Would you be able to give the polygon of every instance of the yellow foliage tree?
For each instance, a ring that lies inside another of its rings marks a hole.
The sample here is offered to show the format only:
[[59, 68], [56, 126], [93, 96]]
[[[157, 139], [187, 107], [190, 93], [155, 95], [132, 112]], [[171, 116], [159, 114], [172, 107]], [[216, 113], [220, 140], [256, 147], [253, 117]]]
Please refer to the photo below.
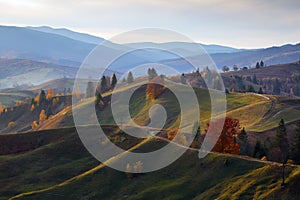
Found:
[[81, 92], [79, 88], [78, 87], [75, 91], [75, 93], [77, 100], [80, 100], [81, 98]]
[[35, 106], [36, 105], [32, 104], [30, 110], [32, 112], [34, 110]]
[[19, 106], [23, 105], [25, 103], [22, 101], [17, 101], [16, 105]]
[[37, 121], [33, 121], [31, 125], [32, 129], [36, 129], [34, 128], [38, 127], [38, 125]]
[[47, 118], [46, 113], [45, 115], [45, 110], [43, 110], [45, 109], [41, 110], [39, 118], [39, 123], [42, 124], [43, 124], [43, 123]]
[[47, 93], [46, 99], [49, 100], [54, 96], [54, 89], [52, 88], [50, 88]]
[[12, 121], [8, 123], [8, 127], [11, 127], [15, 125], [15, 122]]

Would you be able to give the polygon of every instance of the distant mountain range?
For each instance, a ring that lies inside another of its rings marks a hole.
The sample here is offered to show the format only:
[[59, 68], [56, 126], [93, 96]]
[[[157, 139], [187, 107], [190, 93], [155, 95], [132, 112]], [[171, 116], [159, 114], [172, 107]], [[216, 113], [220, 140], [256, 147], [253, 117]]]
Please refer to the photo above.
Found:
[[[262, 60], [268, 65], [288, 63], [294, 62], [300, 60], [300, 43], [295, 45], [290, 44], [278, 47], [273, 47], [262, 49], [253, 49], [249, 50], [243, 49], [237, 49], [225, 46], [215, 45], [205, 45], [182, 42], [156, 43], [147, 42], [141, 43], [115, 44], [100, 37], [93, 36], [88, 34], [75, 32], [67, 29], [55, 29], [47, 26], [37, 27], [24, 27], [0, 26], [0, 58], [5, 60], [1, 64], [2, 70], [6, 70], [13, 74], [8, 77], [17, 77], [21, 75], [16, 72], [15, 64], [11, 64], [17, 60], [8, 63], [7, 59], [25, 59], [27, 62], [18, 60], [18, 70], [24, 72], [25, 69], [30, 70], [28, 66], [33, 65], [38, 73], [51, 68], [52, 74], [56, 74], [51, 78], [62, 78], [64, 73], [69, 77], [73, 78], [77, 72], [77, 69], [89, 53], [100, 43], [104, 41], [106, 45], [99, 47], [105, 58], [105, 54], [111, 54], [116, 55], [126, 53], [115, 61], [110, 65], [110, 70], [121, 73], [127, 71], [136, 66], [141, 64], [154, 63], [166, 64], [171, 66], [182, 72], [189, 72], [189, 64], [183, 59], [171, 53], [163, 50], [166, 49], [170, 51], [182, 52], [192, 59], [200, 59], [194, 56], [200, 53], [193, 51], [195, 45], [199, 45], [207, 51], [220, 70], [224, 65], [229, 66], [237, 65], [239, 67], [250, 66], [254, 66], [256, 62]], [[20, 83], [25, 81], [19, 80], [7, 81], [2, 75], [1, 88], [11, 85], [15, 82]], [[41, 81], [31, 79], [31, 83], [35, 84]], [[142, 48], [146, 46], [148, 49], [133, 50], [137, 48]], [[28, 64], [31, 59], [34, 64]], [[39, 64], [34, 63], [38, 60]], [[206, 66], [205, 62], [201, 65]], [[57, 70], [60, 68], [66, 68], [64, 69]]]
[[[47, 26], [37, 27], [22, 27], [0, 26], [0, 56], [3, 58], [22, 58], [42, 61], [71, 66], [79, 66], [85, 57], [101, 42], [105, 41], [103, 38], [97, 37], [87, 34], [71, 31], [67, 29], [55, 29]], [[146, 46], [150, 48], [166, 49], [170, 50], [175, 49], [179, 49], [187, 55], [193, 56], [198, 53], [192, 51], [192, 46], [196, 44], [180, 42], [162, 43], [158, 44], [154, 43], [143, 43], [123, 44], [123, 45], [111, 43], [106, 41], [109, 46], [106, 47], [108, 52], [129, 51], [133, 48], [140, 48]], [[127, 60], [122, 60], [119, 67], [126, 67], [123, 63], [126, 65], [139, 64], [150, 62], [155, 62], [167, 59], [173, 59], [179, 57], [159, 50], [155, 51], [145, 50], [130, 54], [135, 58], [128, 56]], [[227, 53], [240, 52], [241, 50], [229, 47], [217, 45], [201, 45], [209, 54], [220, 53]]]

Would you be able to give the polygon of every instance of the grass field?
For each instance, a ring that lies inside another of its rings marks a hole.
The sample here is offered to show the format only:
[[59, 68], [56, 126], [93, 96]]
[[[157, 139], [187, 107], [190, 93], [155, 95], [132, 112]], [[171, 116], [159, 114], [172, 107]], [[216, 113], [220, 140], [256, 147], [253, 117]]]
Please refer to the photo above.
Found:
[[[287, 185], [286, 189], [281, 190], [280, 166], [276, 164], [267, 164], [250, 160], [237, 158], [230, 156], [215, 154], [210, 154], [205, 158], [199, 160], [195, 151], [189, 150], [179, 159], [169, 166], [158, 171], [145, 174], [140, 174], [132, 178], [127, 178], [126, 174], [101, 165], [96, 161], [83, 149], [75, 135], [66, 133], [68, 136], [62, 141], [47, 145], [22, 155], [0, 157], [1, 163], [0, 168], [3, 173], [6, 165], [15, 167], [10, 170], [11, 174], [1, 173], [1, 179], [2, 183], [8, 182], [0, 193], [2, 198], [5, 199], [19, 193], [25, 193], [11, 199], [117, 199], [233, 199], [275, 199], [296, 199], [299, 194], [298, 187], [300, 183], [300, 167], [290, 165], [286, 167]], [[140, 151], [148, 151], [161, 145], [161, 142], [157, 140], [150, 140], [136, 148]], [[75, 153], [73, 149], [78, 149]], [[21, 185], [23, 187], [15, 187]]]

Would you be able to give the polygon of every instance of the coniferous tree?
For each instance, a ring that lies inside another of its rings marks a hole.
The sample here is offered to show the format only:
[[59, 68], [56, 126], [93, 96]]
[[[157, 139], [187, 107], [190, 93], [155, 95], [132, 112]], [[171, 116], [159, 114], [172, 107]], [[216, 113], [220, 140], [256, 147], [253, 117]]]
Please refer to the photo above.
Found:
[[134, 80], [132, 72], [129, 72], [127, 78], [127, 83], [132, 83]]
[[260, 63], [258, 62], [257, 61], [256, 66], [257, 69], [260, 68]]
[[38, 104], [42, 106], [45, 105], [46, 105], [46, 95], [44, 90], [41, 90], [41, 91]]
[[255, 145], [254, 150], [252, 157], [260, 159], [261, 158], [264, 156], [266, 156], [265, 149], [264, 150], [263, 146], [260, 141], [257, 141]]
[[255, 73], [254, 76], [253, 75], [252, 81], [254, 84], [258, 84], [257, 78]]
[[114, 88], [117, 83], [117, 79], [115, 74], [113, 74], [111, 83], [111, 87]]
[[153, 68], [149, 68], [148, 71], [148, 80], [151, 81], [154, 77], [158, 76], [158, 75], [155, 69]]
[[100, 86], [100, 90], [102, 93], [106, 91], [107, 87], [107, 80], [105, 76], [102, 76]]
[[273, 84], [273, 93], [279, 95], [281, 92], [281, 84], [278, 78], [276, 78], [274, 83]]
[[247, 155], [248, 153], [248, 135], [244, 127], [243, 127], [239, 135], [238, 134], [238, 138], [240, 142], [241, 154]]
[[90, 81], [87, 83], [86, 94], [86, 98], [89, 98], [94, 96], [93, 91], [94, 93], [93, 83], [94, 82]]
[[288, 151], [289, 147], [287, 137], [286, 129], [285, 124], [283, 119], [280, 120], [276, 135], [276, 144], [280, 151], [279, 159], [282, 164], [282, 184], [280, 185], [284, 186], [285, 184], [284, 173], [285, 165], [287, 161], [288, 157]]
[[262, 86], [261, 88], [260, 86], [258, 93], [259, 94], [263, 94]]
[[260, 67], [264, 67], [264, 63], [261, 59], [260, 63]]
[[248, 92], [252, 92], [255, 93], [256, 92], [253, 86], [251, 84], [248, 88]]
[[96, 92], [96, 94], [95, 105], [98, 106], [102, 104], [104, 104], [104, 100], [100, 92]]
[[291, 158], [296, 164], [300, 164], [300, 121], [298, 121], [297, 124], [297, 126], [294, 133], [295, 133], [294, 136], [293, 141], [291, 147], [291, 153], [290, 151]]
[[185, 74], [183, 72], [180, 78], [181, 82], [181, 84], [186, 84]]

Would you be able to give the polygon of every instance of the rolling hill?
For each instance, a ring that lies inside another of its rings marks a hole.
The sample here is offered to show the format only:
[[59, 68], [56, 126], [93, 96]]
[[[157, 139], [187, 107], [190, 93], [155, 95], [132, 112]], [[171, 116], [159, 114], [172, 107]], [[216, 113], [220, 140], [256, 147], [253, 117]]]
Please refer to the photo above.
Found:
[[[0, 199], [118, 199], [122, 198], [129, 199], [275, 199], [295, 199], [299, 196], [300, 172], [299, 166], [291, 164], [286, 165], [286, 187], [281, 189], [281, 166], [277, 163], [258, 160], [249, 157], [212, 153], [199, 161], [197, 149], [191, 148], [179, 159], [169, 166], [158, 171], [145, 174], [141, 174], [128, 178], [125, 173], [116, 171], [101, 164], [90, 155], [82, 144], [76, 132], [72, 116], [72, 108], [67, 106], [61, 109], [37, 128], [28, 132], [0, 135], [0, 182], [2, 186], [0, 190]], [[266, 96], [251, 94], [232, 93], [227, 95], [227, 115], [239, 119], [241, 124], [249, 133], [250, 144], [253, 147], [256, 140], [263, 140], [269, 137], [274, 138], [274, 132], [280, 118], [284, 118], [287, 123], [288, 130], [292, 130], [295, 122], [300, 119], [300, 99], [278, 97], [270, 95]], [[146, 125], [149, 121], [148, 111], [151, 106], [158, 103], [166, 108], [168, 116], [164, 129], [171, 129], [177, 127], [180, 114], [178, 105], [171, 91], [165, 90], [154, 101], [145, 103], [145, 81], [141, 79], [132, 86], [125, 84], [116, 91], [121, 94], [125, 93], [132, 87], [141, 86], [133, 95], [130, 101], [131, 114], [137, 124]], [[105, 105], [98, 114], [99, 121], [110, 140], [124, 149], [137, 152], [149, 152], [166, 144], [166, 140], [155, 136], [144, 140], [132, 137], [120, 131], [113, 120], [109, 104]], [[12, 120], [22, 112], [22, 119], [16, 121], [15, 130], [20, 132], [25, 124], [29, 124], [39, 116], [38, 110], [31, 112], [29, 105], [22, 105], [0, 117], [0, 122]], [[198, 98], [201, 112], [201, 129], [204, 130], [205, 123], [210, 119], [210, 102], [207, 89], [194, 88]], [[78, 112], [84, 115], [88, 104], [94, 104], [94, 98], [80, 100], [74, 107], [74, 112]], [[118, 162], [119, 156], [127, 156], [126, 153], [113, 157], [107, 158], [107, 162]], [[104, 102], [109, 102], [111, 91], [103, 94]], [[94, 126], [90, 124], [85, 126], [86, 133]], [[289, 131], [287, 136], [291, 139], [293, 132]], [[59, 97], [61, 103], [65, 101]]]
[[45, 82], [56, 79], [67, 77], [74, 78], [76, 74], [78, 69], [73, 67], [57, 65], [57, 64], [48, 63], [23, 59], [0, 59], [0, 89], [9, 88], [16, 88], [25, 86], [24, 90], [26, 87], [30, 87], [33, 85], [38, 85]]
[[[34, 149], [15, 155], [9, 155], [0, 156], [0, 175], [1, 179], [0, 199], [7, 199], [93, 199], [97, 198], [106, 199], [183, 199], [253, 199], [297, 199], [299, 194], [298, 187], [300, 183], [300, 171], [299, 166], [291, 165], [286, 166], [287, 187], [281, 188], [280, 166], [275, 163], [270, 163], [244, 157], [237, 157], [212, 153], [200, 161], [197, 156], [197, 151], [192, 149], [187, 151], [181, 158], [169, 166], [158, 171], [145, 174], [140, 174], [132, 178], [127, 178], [125, 173], [119, 172], [104, 166], [91, 157], [83, 147], [74, 129], [60, 129], [32, 133], [28, 134], [0, 136], [0, 142], [9, 137], [24, 137], [23, 142], [36, 140], [35, 134], [40, 137], [50, 139]], [[164, 141], [153, 139], [141, 145], [137, 145], [132, 139], [127, 139], [130, 143], [122, 147], [130, 150], [149, 151], [162, 145]], [[107, 126], [105, 131], [112, 132], [113, 127]], [[124, 137], [116, 131], [113, 137]], [[110, 158], [110, 162], [117, 162], [116, 158]]]

